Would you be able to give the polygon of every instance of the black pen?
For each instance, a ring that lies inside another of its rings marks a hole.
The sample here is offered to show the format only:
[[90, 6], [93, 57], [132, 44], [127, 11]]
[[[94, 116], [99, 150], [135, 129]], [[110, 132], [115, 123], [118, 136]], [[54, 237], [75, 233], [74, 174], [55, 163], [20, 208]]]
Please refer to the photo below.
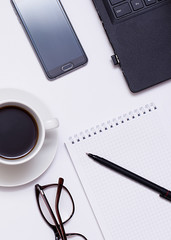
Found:
[[94, 155], [90, 153], [87, 153], [87, 154], [90, 158], [94, 160], [100, 164], [109, 168], [131, 179], [153, 190], [159, 193], [161, 197], [162, 197], [170, 201], [171, 201], [171, 192], [168, 190], [146, 179], [132, 172], [117, 165], [105, 159], [98, 156]]

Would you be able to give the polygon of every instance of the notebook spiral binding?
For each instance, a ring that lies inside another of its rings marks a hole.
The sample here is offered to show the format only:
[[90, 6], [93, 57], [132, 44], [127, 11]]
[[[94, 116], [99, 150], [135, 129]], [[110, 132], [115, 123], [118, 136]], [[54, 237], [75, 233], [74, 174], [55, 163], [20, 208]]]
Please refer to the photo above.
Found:
[[133, 120], [143, 115], [148, 114], [157, 109], [156, 105], [153, 103], [149, 103], [151, 104], [147, 104], [143, 107], [138, 108], [140, 109], [136, 109], [132, 111], [131, 111], [127, 114], [123, 114], [122, 116], [118, 116], [118, 117], [101, 124], [96, 126], [97, 127], [92, 127], [89, 131], [88, 129], [83, 132], [78, 133], [80, 134], [76, 134], [72, 137], [69, 137], [69, 140], [71, 144], [75, 144], [88, 138], [90, 138], [96, 135], [113, 128], [125, 123]]

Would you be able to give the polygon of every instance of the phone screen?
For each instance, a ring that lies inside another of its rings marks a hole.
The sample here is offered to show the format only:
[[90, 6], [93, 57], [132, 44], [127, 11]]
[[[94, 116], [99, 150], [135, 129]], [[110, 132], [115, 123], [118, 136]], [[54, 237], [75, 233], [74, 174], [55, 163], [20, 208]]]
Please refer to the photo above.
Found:
[[87, 59], [83, 49], [77, 37], [63, 8], [61, 4], [58, 0], [13, 0], [13, 3], [18, 14], [32, 43], [45, 70], [49, 78], [53, 78], [69, 70], [79, 66], [87, 62]]

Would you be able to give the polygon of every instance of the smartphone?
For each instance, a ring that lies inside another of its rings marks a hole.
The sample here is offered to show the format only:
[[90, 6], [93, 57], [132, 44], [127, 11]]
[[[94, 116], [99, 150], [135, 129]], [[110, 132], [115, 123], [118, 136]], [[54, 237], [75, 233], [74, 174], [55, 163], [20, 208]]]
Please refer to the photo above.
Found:
[[49, 80], [54, 79], [83, 65], [87, 63], [88, 59], [72, 26], [60, 1], [58, 0], [11, 0], [12, 5], [30, 40], [34, 49], [47, 76]]

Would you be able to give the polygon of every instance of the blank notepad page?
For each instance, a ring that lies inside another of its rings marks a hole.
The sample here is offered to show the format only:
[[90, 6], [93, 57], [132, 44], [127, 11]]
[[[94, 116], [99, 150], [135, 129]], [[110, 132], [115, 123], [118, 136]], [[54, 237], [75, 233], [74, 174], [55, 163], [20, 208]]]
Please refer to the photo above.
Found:
[[143, 107], [113, 119], [101, 125], [98, 125], [90, 130], [84, 131], [70, 138], [66, 143], [67, 148], [95, 216], [105, 239], [108, 240], [151, 240], [155, 239], [160, 240], [171, 240], [171, 202], [161, 198], [159, 194], [95, 162], [86, 155], [86, 153], [91, 153], [107, 159], [157, 184], [167, 189], [171, 189], [171, 124], [163, 111], [152, 103]]

